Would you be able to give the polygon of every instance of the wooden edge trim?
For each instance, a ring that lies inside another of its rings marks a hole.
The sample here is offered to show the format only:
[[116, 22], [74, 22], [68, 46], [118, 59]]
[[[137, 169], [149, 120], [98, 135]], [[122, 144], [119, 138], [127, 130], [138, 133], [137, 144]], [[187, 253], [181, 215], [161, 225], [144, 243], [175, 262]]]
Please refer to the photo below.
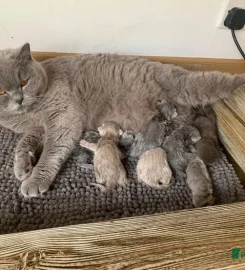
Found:
[[227, 107], [223, 102], [218, 102], [214, 107], [215, 112], [216, 112], [219, 137], [222, 143], [226, 149], [238, 164], [245, 173], [245, 144], [244, 140], [245, 136], [245, 127]]
[[182, 211], [173, 213], [144, 216], [128, 218], [105, 222], [94, 223], [28, 232], [4, 235], [0, 236], [0, 269], [43, 269], [47, 270], [58, 269], [139, 269], [204, 269], [224, 269], [228, 267], [235, 269], [245, 268], [245, 258], [242, 257], [245, 251], [245, 202], [227, 205], [223, 205]]

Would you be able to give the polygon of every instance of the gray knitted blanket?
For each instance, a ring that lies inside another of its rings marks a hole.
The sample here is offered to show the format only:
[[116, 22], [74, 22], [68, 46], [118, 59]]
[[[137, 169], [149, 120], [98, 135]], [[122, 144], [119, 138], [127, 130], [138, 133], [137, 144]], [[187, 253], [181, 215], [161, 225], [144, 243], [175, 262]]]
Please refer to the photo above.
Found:
[[[0, 127], [0, 143], [1, 147], [0, 160], [0, 234], [9, 233], [62, 226], [81, 223], [99, 221], [131, 216], [149, 214], [193, 208], [190, 191], [185, 182], [173, 182], [170, 188], [163, 190], [153, 189], [137, 182], [135, 170], [137, 160], [131, 159], [125, 160], [125, 167], [128, 173], [128, 178], [132, 180], [129, 185], [104, 192], [91, 184], [95, 182], [94, 174], [92, 169], [85, 169], [78, 165], [77, 158], [77, 154], [74, 154], [63, 167], [52, 186], [50, 190], [39, 198], [24, 198], [19, 191], [20, 183], [15, 177], [13, 173], [13, 167], [14, 149], [20, 136]], [[213, 180], [214, 195], [216, 196], [216, 204], [230, 203], [245, 200], [245, 193], [238, 179], [232, 166], [227, 160], [226, 156], [223, 154], [222, 158], [208, 168]]]

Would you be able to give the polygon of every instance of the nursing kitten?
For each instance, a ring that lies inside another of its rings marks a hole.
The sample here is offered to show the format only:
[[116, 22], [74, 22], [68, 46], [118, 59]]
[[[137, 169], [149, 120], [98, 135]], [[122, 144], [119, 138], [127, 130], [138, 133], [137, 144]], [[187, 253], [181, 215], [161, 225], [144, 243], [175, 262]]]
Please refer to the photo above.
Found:
[[[95, 130], [104, 122], [111, 120], [115, 121], [125, 130], [139, 131], [146, 125], [156, 112], [155, 104], [157, 100], [169, 100], [178, 105], [190, 107], [191, 106], [207, 105], [228, 97], [236, 88], [245, 83], [245, 75], [233, 75], [217, 72], [201, 72], [189, 71], [177, 66], [152, 62], [142, 58], [107, 54], [65, 56], [47, 60], [40, 63], [36, 62], [31, 56], [29, 43], [19, 48], [0, 51], [0, 124], [5, 127], [23, 135], [17, 147], [14, 168], [16, 177], [21, 181], [21, 191], [24, 196], [36, 196], [47, 191], [61, 167], [73, 150], [79, 143], [82, 132], [86, 130]], [[39, 155], [39, 149], [36, 145], [41, 143], [43, 151], [35, 167], [31, 162], [30, 154]]]
[[204, 163], [200, 158], [196, 156], [196, 157], [192, 159], [189, 163], [186, 171], [187, 175], [187, 183], [192, 193], [192, 200], [195, 207], [199, 207], [203, 206], [212, 205], [216, 199], [213, 197], [213, 193], [212, 182], [209, 174], [207, 168]]
[[[177, 116], [176, 108], [171, 102], [161, 101], [163, 102], [157, 101], [156, 106], [159, 112], [159, 113], [154, 116], [150, 121], [143, 129], [143, 130], [136, 134], [135, 138], [130, 148], [127, 153], [130, 156], [135, 157], [139, 157], [148, 150], [153, 148], [160, 147], [166, 137], [171, 134], [172, 130], [171, 123], [172, 119]], [[127, 132], [126, 134], [123, 136], [126, 136]]]
[[205, 164], [211, 164], [221, 156], [221, 152], [218, 139], [217, 137], [218, 131], [217, 133], [216, 117], [215, 113], [212, 107], [210, 106], [204, 106], [206, 107], [199, 106], [199, 108], [195, 110], [195, 117], [193, 125], [199, 130], [202, 135], [202, 136], [201, 140], [199, 140], [196, 146], [198, 156], [203, 160]]
[[120, 130], [119, 125], [114, 122], [110, 121], [111, 122], [105, 122], [102, 126], [98, 128], [99, 133], [101, 138], [99, 139], [98, 143], [90, 143], [84, 140], [79, 141], [81, 146], [89, 149], [94, 152], [94, 156], [93, 161], [94, 165], [94, 169], [97, 183], [100, 188], [113, 188], [118, 185], [124, 185], [128, 182], [126, 172], [121, 161], [124, 157], [124, 156], [118, 147], [119, 136]]
[[[83, 168], [89, 169], [93, 169], [93, 152], [90, 150], [84, 147], [76, 147], [73, 152], [74, 160], [75, 160], [77, 165]], [[81, 140], [84, 140], [90, 143], [96, 143], [99, 141], [100, 137], [99, 132], [95, 131], [84, 131], [82, 135]]]
[[170, 168], [168, 163], [167, 158], [165, 151], [161, 148], [155, 148], [148, 150], [142, 155], [141, 156], [137, 164], [137, 168], [136, 168], [138, 179], [138, 181], [144, 183], [149, 186], [160, 189], [162, 188], [166, 188], [169, 186], [172, 175], [172, 172]]

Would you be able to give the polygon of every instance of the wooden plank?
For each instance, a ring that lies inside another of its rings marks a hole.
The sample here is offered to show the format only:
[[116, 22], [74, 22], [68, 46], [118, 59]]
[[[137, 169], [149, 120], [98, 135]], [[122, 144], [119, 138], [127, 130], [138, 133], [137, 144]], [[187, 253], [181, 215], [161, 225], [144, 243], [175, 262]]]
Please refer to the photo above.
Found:
[[[145, 56], [139, 55], [139, 57], [147, 58], [152, 61], [157, 61], [159, 62], [172, 64], [181, 66], [190, 70], [204, 70], [209, 71], [214, 70], [231, 73], [232, 74], [238, 74], [245, 73], [245, 65], [244, 60], [236, 59], [224, 59], [202, 58], [179, 57], [150, 56]], [[33, 51], [32, 56], [38, 61], [42, 61], [54, 57], [61, 56], [76, 55], [76, 53], [51, 52], [39, 52]]]
[[235, 171], [240, 181], [243, 186], [244, 190], [245, 188], [245, 173], [237, 163], [227, 150], [224, 147], [224, 151], [230, 163], [232, 164]]
[[245, 203], [237, 203], [235, 204], [218, 206], [199, 209], [187, 210], [174, 213], [137, 217], [104, 222], [29, 232], [4, 235], [0, 237], [0, 269], [38, 269], [42, 270], [67, 269], [109, 269], [113, 270], [128, 269], [134, 270], [165, 269], [245, 269], [245, 257], [238, 259], [232, 258], [232, 250], [238, 247], [245, 252]]
[[78, 53], [73, 53], [57, 52], [42, 52], [34, 51], [33, 50], [32, 55], [37, 61], [42, 61], [52, 58], [60, 56], [68, 56], [75, 55]]
[[242, 86], [238, 88], [230, 98], [224, 101], [224, 102], [228, 108], [232, 111], [239, 120], [245, 125], [245, 86]]
[[219, 137], [222, 143], [230, 154], [235, 160], [245, 173], [245, 140], [244, 142], [245, 134], [245, 127], [235, 116], [227, 107], [223, 102], [218, 102], [220, 103], [215, 104], [214, 109], [216, 113], [217, 117], [217, 123], [218, 127]]

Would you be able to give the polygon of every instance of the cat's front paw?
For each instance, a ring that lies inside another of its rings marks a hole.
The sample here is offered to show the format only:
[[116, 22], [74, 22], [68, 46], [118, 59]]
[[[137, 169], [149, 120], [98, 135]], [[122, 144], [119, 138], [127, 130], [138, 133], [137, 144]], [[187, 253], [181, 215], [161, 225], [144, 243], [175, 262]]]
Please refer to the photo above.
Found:
[[50, 182], [48, 182], [45, 178], [45, 180], [32, 177], [30, 177], [22, 182], [21, 189], [21, 193], [26, 197], [37, 197], [48, 190], [50, 186]]
[[31, 151], [27, 151], [29, 152], [24, 152], [16, 153], [14, 163], [14, 173], [17, 179], [21, 181], [25, 180], [26, 179], [31, 175], [34, 165], [36, 162], [36, 158], [33, 152]]

